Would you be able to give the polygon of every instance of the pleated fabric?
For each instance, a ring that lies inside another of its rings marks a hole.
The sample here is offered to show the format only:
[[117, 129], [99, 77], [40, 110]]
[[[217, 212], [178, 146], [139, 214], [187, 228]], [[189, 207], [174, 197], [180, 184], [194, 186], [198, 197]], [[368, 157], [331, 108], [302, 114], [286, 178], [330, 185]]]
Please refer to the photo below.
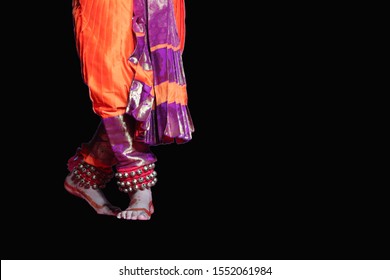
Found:
[[174, 142], [183, 143], [191, 140], [194, 127], [188, 107], [188, 98], [182, 57], [185, 41], [185, 11], [184, 0], [80, 0], [73, 0], [73, 7], [74, 27], [77, 50], [80, 58], [82, 77], [88, 87], [94, 113], [104, 118], [126, 114], [133, 116], [137, 120], [136, 133], [136, 140], [152, 145], [166, 144]]

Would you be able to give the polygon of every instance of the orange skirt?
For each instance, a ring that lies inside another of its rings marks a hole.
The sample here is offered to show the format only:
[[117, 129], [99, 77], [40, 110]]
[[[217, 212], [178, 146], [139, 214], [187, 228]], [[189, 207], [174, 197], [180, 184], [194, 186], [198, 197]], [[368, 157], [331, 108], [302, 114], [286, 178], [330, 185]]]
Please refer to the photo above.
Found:
[[[82, 76], [85, 83], [89, 89], [89, 95], [92, 102], [92, 108], [95, 113], [103, 118], [121, 115], [125, 113], [129, 102], [129, 95], [130, 87], [134, 77], [134, 70], [130, 65], [129, 58], [134, 50], [136, 42], [136, 38], [132, 28], [133, 6], [133, 0], [73, 0], [73, 6], [74, 31], [77, 51], [80, 59]], [[175, 16], [178, 34], [180, 38], [180, 47], [183, 51], [185, 38], [185, 15], [184, 0], [172, 0], [175, 11]]]

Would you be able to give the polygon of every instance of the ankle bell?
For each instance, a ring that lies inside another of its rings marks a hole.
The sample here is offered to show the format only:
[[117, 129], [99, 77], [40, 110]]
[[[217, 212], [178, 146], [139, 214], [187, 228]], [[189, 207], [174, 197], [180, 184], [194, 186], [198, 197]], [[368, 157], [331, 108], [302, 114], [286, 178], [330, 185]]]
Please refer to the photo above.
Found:
[[153, 186], [157, 183], [157, 173], [154, 169], [156, 164], [152, 163], [152, 164], [143, 165], [143, 166], [121, 171], [116, 173], [115, 176], [117, 179], [117, 183], [120, 191], [127, 193], [130, 192], [134, 192], [138, 190], [142, 190], [151, 188]]
[[87, 163], [83, 160], [83, 156], [80, 154], [80, 150], [78, 150], [75, 156], [68, 160], [68, 169], [72, 174], [71, 178], [73, 182], [77, 184], [78, 187], [88, 189], [90, 188], [95, 189], [100, 189], [105, 188], [106, 184], [115, 176], [112, 170], [108, 171], [96, 167]]

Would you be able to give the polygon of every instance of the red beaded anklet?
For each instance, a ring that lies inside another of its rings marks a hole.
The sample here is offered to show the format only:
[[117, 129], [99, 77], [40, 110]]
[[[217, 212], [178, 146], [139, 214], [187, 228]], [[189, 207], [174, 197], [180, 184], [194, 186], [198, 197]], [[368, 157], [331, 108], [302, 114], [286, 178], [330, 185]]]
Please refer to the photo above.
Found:
[[120, 170], [120, 172], [116, 173], [115, 176], [118, 180], [117, 183], [120, 191], [126, 192], [132, 192], [134, 191], [148, 189], [156, 184], [157, 180], [157, 173], [154, 169], [155, 165], [154, 163], [146, 165], [143, 166], [125, 170]]

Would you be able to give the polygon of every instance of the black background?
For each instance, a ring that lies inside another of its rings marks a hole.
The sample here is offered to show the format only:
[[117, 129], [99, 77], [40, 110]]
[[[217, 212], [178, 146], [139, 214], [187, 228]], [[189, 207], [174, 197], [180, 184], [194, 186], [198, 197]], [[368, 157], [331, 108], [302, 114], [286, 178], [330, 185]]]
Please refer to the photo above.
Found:
[[[188, 87], [189, 105], [195, 127], [192, 141], [186, 144], [152, 147], [158, 159], [159, 182], [153, 190], [155, 211], [150, 221], [128, 221], [98, 215], [82, 200], [68, 194], [63, 187], [63, 180], [67, 174], [66, 163], [77, 147], [91, 138], [100, 119], [93, 114], [87, 89], [82, 80], [74, 43], [71, 1], [58, 1], [54, 3], [26, 4], [4, 31], [5, 82], [9, 83], [7, 109], [3, 119], [4, 179], [2, 190], [2, 239], [5, 245], [1, 250], [2, 259], [367, 259], [388, 258], [380, 254], [387, 246], [383, 203], [372, 203], [381, 195], [370, 191], [367, 177], [352, 167], [360, 160], [345, 128], [346, 119], [332, 99], [335, 91], [329, 78], [326, 60], [332, 56], [322, 48], [326, 42], [316, 41], [315, 35], [324, 32], [321, 26], [313, 27], [311, 17], [283, 5], [252, 7], [222, 5], [211, 6], [200, 1], [186, 1], [187, 17], [187, 32], [184, 61]], [[125, 208], [128, 199], [110, 183], [106, 190], [110, 200]]]

